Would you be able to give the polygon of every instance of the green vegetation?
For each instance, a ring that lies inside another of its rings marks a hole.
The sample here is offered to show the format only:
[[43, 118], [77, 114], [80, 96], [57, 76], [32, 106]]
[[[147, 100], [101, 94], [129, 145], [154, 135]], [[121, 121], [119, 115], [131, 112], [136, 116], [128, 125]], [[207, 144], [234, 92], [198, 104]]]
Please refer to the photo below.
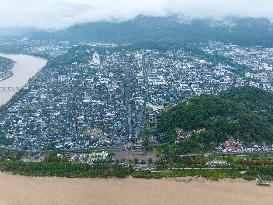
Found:
[[150, 178], [157, 179], [167, 177], [171, 178], [178, 177], [188, 177], [186, 176], [195, 177], [201, 177], [212, 180], [216, 180], [228, 178], [231, 179], [242, 178], [245, 176], [236, 170], [224, 170], [226, 169], [218, 170], [209, 170], [197, 169], [193, 169], [191, 170], [171, 170], [155, 172], [154, 172], [145, 171], [135, 172], [131, 175], [136, 178], [143, 178], [152, 179]]
[[[243, 156], [212, 156], [208, 158], [206, 157], [180, 157], [174, 160], [168, 165], [166, 160], [161, 160], [157, 162], [158, 171], [143, 171], [133, 172], [131, 176], [138, 178], [156, 179], [168, 177], [170, 178], [177, 177], [202, 177], [210, 180], [229, 179], [236, 179], [241, 178], [247, 180], [255, 180], [258, 174], [265, 180], [273, 181], [273, 159], [272, 154], [265, 155], [262, 154]], [[231, 164], [227, 166], [218, 166], [210, 168], [211, 167], [206, 166], [206, 163], [213, 160], [225, 160]]]
[[[175, 162], [170, 163], [164, 160], [156, 162], [158, 169], [155, 171], [139, 171], [133, 170], [131, 165], [127, 168], [120, 166], [118, 160], [116, 164], [98, 164], [92, 166], [88, 164], [78, 163], [70, 163], [66, 157], [57, 157], [56, 153], [49, 153], [45, 158], [44, 162], [25, 162], [19, 161], [22, 156], [22, 153], [10, 152], [4, 152], [0, 151], [0, 171], [8, 172], [25, 176], [53, 176], [73, 178], [101, 178], [112, 177], [123, 178], [129, 176], [140, 178], [152, 179], [182, 177], [202, 177], [210, 180], [229, 179], [234, 179], [241, 178], [247, 180], [255, 180], [258, 173], [264, 179], [272, 181], [273, 179], [273, 155], [230, 156], [212, 156], [208, 158], [198, 157], [181, 157]], [[226, 166], [219, 166], [211, 168], [207, 167], [205, 163], [211, 160], [223, 160], [227, 161], [232, 165]], [[139, 163], [137, 159], [135, 163]]]
[[[232, 88], [215, 96], [203, 95], [194, 98], [186, 102], [183, 102], [168, 110], [159, 121], [157, 132], [158, 136], [164, 136], [159, 138], [163, 143], [168, 143], [168, 146], [164, 147], [164, 152], [172, 155], [193, 152], [199, 153], [203, 151], [207, 151], [212, 149], [220, 143], [231, 137], [242, 140], [246, 143], [251, 143], [255, 142], [260, 144], [265, 143], [272, 144], [273, 138], [273, 94], [261, 90], [257, 88], [249, 87], [242, 87], [238, 88]], [[176, 137], [175, 128], [181, 128], [186, 131], [193, 130], [204, 129], [204, 131], [199, 133], [195, 133], [190, 139], [183, 142], [178, 145], [174, 144]]]
[[179, 22], [175, 16], [165, 17], [148, 17], [140, 16], [140, 17], [124, 22], [106, 22], [92, 23], [73, 26], [67, 29], [61, 31], [51, 32], [35, 32], [31, 39], [42, 40], [56, 40], [88, 42], [108, 42], [121, 44], [145, 41], [165, 41], [172, 40], [183, 43], [193, 43], [213, 41], [213, 42], [217, 41], [247, 46], [264, 46], [269, 47], [273, 45], [272, 36], [273, 32], [272, 27], [272, 23], [267, 18], [232, 18], [231, 20], [234, 24], [232, 27], [228, 26], [217, 26], [209, 20], [205, 19], [193, 19], [190, 24]]
[[13, 140], [8, 138], [6, 138], [6, 137], [2, 131], [1, 130], [0, 128], [0, 145], [9, 145], [13, 143]]
[[12, 160], [15, 161], [20, 160], [23, 154], [22, 152], [16, 151], [12, 151], [6, 152], [8, 151], [2, 150], [0, 148], [0, 161], [8, 160], [8, 161]]
[[47, 68], [60, 67], [58, 66], [64, 67], [62, 66], [68, 65], [70, 66], [76, 63], [77, 64], [85, 63], [85, 64], [89, 62], [91, 57], [93, 53], [93, 51], [91, 51], [89, 46], [76, 46], [72, 48], [67, 52], [62, 55], [58, 56], [55, 58], [50, 59], [50, 61], [48, 61]]
[[7, 58], [3, 57], [0, 56], [0, 73], [4, 73], [11, 70], [14, 64], [14, 61], [11, 60]]
[[[88, 177], [93, 178], [104, 178], [109, 176], [110, 165], [101, 165], [91, 166], [87, 164], [76, 163], [72, 163], [63, 161], [57, 162], [32, 162], [10, 161], [0, 161], [0, 171], [10, 172], [14, 174], [17, 174], [25, 176], [46, 176], [71, 177], [84, 178]], [[121, 178], [128, 176], [133, 170], [129, 168], [123, 168], [118, 165], [113, 165], [111, 168], [111, 176]]]
[[[185, 47], [186, 51], [190, 52], [192, 55], [205, 60], [214, 64], [214, 65], [221, 64], [226, 65], [229, 69], [230, 71], [243, 77], [245, 77], [245, 73], [248, 71], [251, 71], [250, 67], [236, 63], [233, 59], [222, 55], [216, 54], [209, 54], [199, 49], [191, 47]], [[251, 79], [250, 79], [248, 80], [253, 80]]]
[[[131, 168], [124, 168], [119, 165], [113, 165], [111, 166], [106, 164], [98, 165], [91, 166], [87, 164], [77, 163], [71, 163], [67, 161], [63, 160], [58, 161], [32, 162], [26, 162], [11, 160], [2, 160], [0, 163], [0, 170], [6, 172], [10, 172], [14, 174], [18, 174], [24, 176], [53, 176], [73, 178], [105, 178], [110, 176], [112, 177], [123, 178], [131, 175], [132, 177], [139, 178], [152, 178], [157, 179], [167, 177], [173, 178], [174, 177], [184, 177], [188, 176], [195, 177], [203, 177], [207, 179], [214, 180], [229, 178], [233, 179], [238, 178], [254, 179], [257, 174], [257, 170], [255, 169], [251, 170], [248, 174], [241, 174], [239, 169], [219, 169], [215, 170], [203, 169], [196, 169], [164, 170], [152, 172], [150, 171], [135, 171]], [[267, 169], [264, 170], [264, 172], [259, 172], [268, 178], [273, 179], [272, 166], [264, 165]]]
[[272, 181], [273, 179], [273, 175], [272, 170], [273, 166], [264, 166], [262, 167], [256, 168], [246, 172], [241, 172], [238, 170], [221, 169], [213, 170], [197, 169], [177, 170], [157, 171], [159, 172], [144, 171], [134, 172], [133, 171], [132, 176], [136, 178], [157, 179], [164, 178], [169, 177], [167, 178], [184, 177], [201, 177], [210, 180], [216, 181], [222, 179], [242, 179], [250, 181], [251, 180], [255, 180], [257, 177], [258, 172], [262, 178], [265, 180]]

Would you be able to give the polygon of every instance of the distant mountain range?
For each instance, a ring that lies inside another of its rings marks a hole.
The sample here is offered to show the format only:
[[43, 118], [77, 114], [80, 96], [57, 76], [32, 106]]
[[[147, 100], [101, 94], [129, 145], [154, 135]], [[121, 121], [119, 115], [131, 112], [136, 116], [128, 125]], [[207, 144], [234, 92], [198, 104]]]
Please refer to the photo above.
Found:
[[13, 39], [26, 38], [30, 37], [37, 32], [37, 29], [29, 28], [23, 28], [25, 29], [19, 28], [0, 28], [0, 39]]
[[35, 32], [31, 37], [31, 39], [46, 40], [58, 40], [81, 41], [88, 41], [110, 43], [133, 43], [143, 41], [175, 41], [180, 43], [191, 42], [189, 43], [196, 42], [219, 41], [243, 45], [273, 46], [273, 24], [268, 20], [264, 18], [231, 18], [220, 21], [216, 21], [204, 19], [197, 19], [190, 22], [179, 21], [178, 17], [147, 17], [141, 16], [132, 20], [124, 22], [105, 22], [91, 23], [73, 26], [69, 28], [52, 32], [43, 32], [45, 31]]

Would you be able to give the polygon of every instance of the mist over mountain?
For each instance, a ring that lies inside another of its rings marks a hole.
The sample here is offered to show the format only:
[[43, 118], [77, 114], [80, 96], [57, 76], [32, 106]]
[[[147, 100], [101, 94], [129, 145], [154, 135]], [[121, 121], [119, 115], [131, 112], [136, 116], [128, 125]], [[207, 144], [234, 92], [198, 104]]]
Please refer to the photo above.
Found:
[[93, 22], [122, 22], [131, 20], [138, 16], [161, 17], [174, 16], [172, 15], [183, 16], [188, 19], [223, 19], [227, 17], [234, 16], [241, 18], [266, 18], [273, 21], [273, 12], [272, 14], [273, 1], [269, 0], [196, 0], [106, 0], [22, 0], [0, 0], [0, 28], [22, 28], [31, 27], [42, 29], [63, 29], [78, 24]]
[[32, 28], [0, 28], [0, 38], [3, 39], [14, 39], [27, 38], [32, 36], [33, 34], [39, 30]]
[[[272, 45], [273, 28], [272, 24], [273, 20], [272, 8], [273, 2], [266, 0], [238, 0], [234, 1], [226, 0], [146, 0], [47, 0], [11, 0], [13, 1], [0, 0], [0, 38], [7, 37], [25, 37], [35, 39], [81, 41], [129, 43], [144, 41], [161, 41], [194, 42], [219, 41], [247, 45], [264, 45], [268, 46]], [[41, 30], [38, 32], [24, 32], [30, 28]]]
[[105, 22], [89, 23], [80, 25], [76, 25], [65, 29], [53, 32], [37, 32], [32, 35], [31, 39], [42, 40], [58, 40], [81, 41], [88, 41], [110, 43], [110, 42], [119, 43], [133, 43], [143, 41], [174, 41], [182, 43], [216, 41], [220, 41], [228, 43], [234, 43], [244, 45], [253, 45], [268, 46], [273, 45], [273, 24], [267, 18], [227, 18], [218, 21], [206, 19], [195, 19], [188, 22], [179, 20], [176, 16], [166, 17], [150, 17], [140, 16], [134, 19], [124, 22]]

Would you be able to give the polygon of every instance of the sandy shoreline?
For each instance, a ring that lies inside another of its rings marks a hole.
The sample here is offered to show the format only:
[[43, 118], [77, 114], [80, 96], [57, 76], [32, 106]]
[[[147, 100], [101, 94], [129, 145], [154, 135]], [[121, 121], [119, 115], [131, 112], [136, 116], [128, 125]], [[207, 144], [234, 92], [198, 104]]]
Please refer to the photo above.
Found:
[[179, 181], [172, 179], [150, 180], [126, 178], [128, 179], [74, 179], [51, 177], [28, 177], [16, 176], [4, 173], [0, 173], [0, 205], [86, 205], [119, 205], [123, 204], [128, 205], [164, 205], [198, 204], [202, 205], [227, 204], [239, 205], [273, 204], [273, 187], [262, 187], [256, 186], [254, 182], [250, 182], [239, 180], [232, 181], [227, 180], [215, 182], [197, 179], [190, 180], [187, 178], [179, 179]]

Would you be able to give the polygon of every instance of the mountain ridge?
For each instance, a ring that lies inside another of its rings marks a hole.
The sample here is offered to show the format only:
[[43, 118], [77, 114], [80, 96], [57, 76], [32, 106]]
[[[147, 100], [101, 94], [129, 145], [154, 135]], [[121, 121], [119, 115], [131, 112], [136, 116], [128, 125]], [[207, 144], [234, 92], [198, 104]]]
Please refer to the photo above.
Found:
[[268, 19], [262, 18], [229, 18], [222, 21], [216, 21], [205, 19], [194, 19], [190, 22], [181, 21], [176, 16], [166, 17], [150, 17], [140, 16], [132, 20], [121, 22], [103, 22], [82, 24], [73, 26], [63, 30], [47, 32], [46, 31], [36, 32], [31, 36], [31, 39], [36, 40], [53, 40], [88, 41], [110, 43], [135, 43], [141, 41], [176, 41], [180, 43], [190, 42], [197, 43], [211, 41], [220, 41], [230, 43], [245, 45], [252, 45], [269, 46], [273, 45], [273, 24]]

